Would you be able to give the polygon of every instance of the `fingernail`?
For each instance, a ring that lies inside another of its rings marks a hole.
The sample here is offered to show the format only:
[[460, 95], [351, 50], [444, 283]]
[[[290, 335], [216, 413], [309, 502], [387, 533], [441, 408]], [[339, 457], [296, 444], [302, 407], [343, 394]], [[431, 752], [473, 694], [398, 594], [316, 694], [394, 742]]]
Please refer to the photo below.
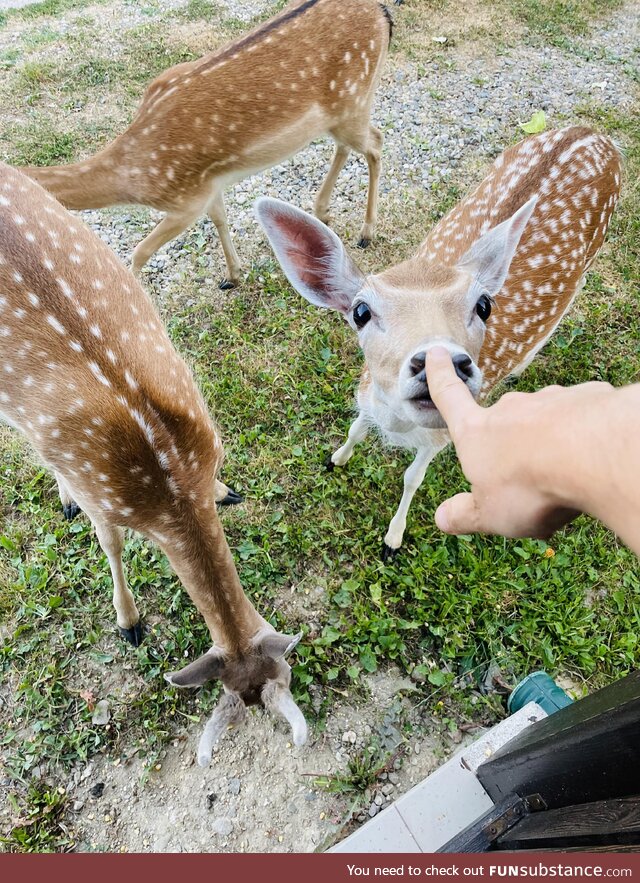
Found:
[[451, 361], [451, 354], [445, 347], [441, 346], [435, 346], [430, 348], [427, 352], [426, 358], [429, 359], [433, 358], [438, 360], [447, 361]]
[[438, 508], [435, 513], [434, 519], [437, 526], [442, 532], [448, 533], [450, 526], [448, 517], [446, 504], [441, 504]]

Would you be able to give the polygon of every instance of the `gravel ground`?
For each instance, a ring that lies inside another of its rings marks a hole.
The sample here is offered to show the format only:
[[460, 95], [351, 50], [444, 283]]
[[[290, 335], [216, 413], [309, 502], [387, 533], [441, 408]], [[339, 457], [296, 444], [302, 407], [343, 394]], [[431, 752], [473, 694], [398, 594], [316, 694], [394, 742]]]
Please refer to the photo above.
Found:
[[[172, 744], [145, 788], [140, 783], [144, 770], [144, 759], [105, 758], [71, 772], [67, 790], [73, 802], [79, 848], [139, 851], [308, 851], [322, 846], [351, 811], [351, 798], [314, 789], [312, 773], [330, 774], [344, 768], [349, 754], [375, 736], [395, 740], [397, 716], [411, 704], [404, 697], [411, 686], [393, 671], [369, 679], [372, 701], [364, 707], [340, 702], [329, 711], [325, 731], [303, 752], [287, 747], [287, 734], [278, 724], [252, 716], [248, 726], [224, 740], [205, 773], [192, 765], [198, 734], [192, 726]], [[421, 65], [390, 59], [376, 105], [374, 121], [386, 131], [380, 215], [380, 241], [360, 260], [380, 268], [391, 245], [398, 261], [426, 234], [427, 219], [406, 208], [435, 186], [454, 180], [468, 182], [510, 140], [518, 122], [528, 120], [535, 109], [545, 109], [550, 126], [575, 120], [575, 109], [587, 101], [624, 111], [632, 107], [631, 81], [624, 72], [640, 42], [640, 16], [635, 2], [621, 9], [610, 22], [597, 25], [589, 40], [574, 41], [581, 53], [569, 55], [561, 49], [521, 46], [506, 55], [452, 46], [438, 63]], [[309, 209], [330, 161], [331, 146], [320, 142], [284, 164], [237, 185], [227, 196], [232, 233], [245, 264], [270, 256], [251, 213], [252, 202], [260, 194], [272, 194]], [[181, 297], [180, 282], [194, 276], [212, 295], [225, 267], [211, 224], [204, 220], [153, 257], [144, 275], [152, 294], [165, 306]], [[377, 788], [368, 793], [359, 818], [369, 817], [436, 766], [453, 746], [447, 739], [424, 735], [426, 723], [416, 718], [415, 737], [408, 747], [408, 759], [402, 770], [391, 769]], [[137, 242], [160, 216], [140, 208], [84, 212], [84, 219], [127, 262]], [[354, 156], [340, 177], [334, 198], [335, 227], [352, 244], [361, 220], [367, 183], [364, 163]], [[225, 0], [229, 15], [246, 20], [271, 7], [273, 3]], [[132, 26], [137, 14], [133, 11], [122, 27]]]

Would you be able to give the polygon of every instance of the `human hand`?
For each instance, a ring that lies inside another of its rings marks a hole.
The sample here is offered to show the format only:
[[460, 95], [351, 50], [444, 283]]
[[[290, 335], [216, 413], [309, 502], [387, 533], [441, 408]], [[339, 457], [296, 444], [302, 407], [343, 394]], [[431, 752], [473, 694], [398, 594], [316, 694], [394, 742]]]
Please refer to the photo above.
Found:
[[513, 537], [529, 536], [546, 538], [577, 515], [581, 509], [580, 489], [588, 469], [574, 453], [576, 433], [580, 434], [580, 421], [587, 415], [596, 414], [600, 397], [611, 395], [612, 389], [607, 383], [592, 383], [570, 388], [550, 387], [532, 394], [508, 393], [490, 408], [483, 408], [477, 405], [464, 382], [457, 377], [448, 351], [435, 346], [427, 352], [426, 369], [430, 394], [447, 425], [463, 470], [471, 485], [471, 492], [457, 495], [441, 504], [435, 515], [436, 525], [445, 532], [456, 534], [481, 532]]

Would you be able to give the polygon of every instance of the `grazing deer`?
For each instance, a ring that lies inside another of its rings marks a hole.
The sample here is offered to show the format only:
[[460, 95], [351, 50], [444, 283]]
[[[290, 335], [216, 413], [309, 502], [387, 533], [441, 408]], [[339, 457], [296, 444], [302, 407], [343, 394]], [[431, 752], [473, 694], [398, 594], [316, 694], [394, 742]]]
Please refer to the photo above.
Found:
[[90, 518], [111, 567], [118, 626], [127, 640], [137, 646], [142, 636], [140, 617], [122, 567], [123, 527], [142, 533], [161, 547], [207, 624], [215, 645], [207, 654], [167, 678], [173, 685], [193, 686], [218, 677], [227, 693], [213, 723], [239, 719], [243, 705], [261, 701], [284, 716], [292, 723], [296, 745], [306, 741], [306, 725], [289, 692], [290, 668], [283, 658], [300, 639], [277, 633], [255, 610], [243, 592], [214, 504], [228, 492], [216, 477], [224, 456], [221, 442], [189, 370], [172, 345], [148, 296], [103, 242], [36, 183], [18, 171], [0, 163], [0, 415], [25, 435], [43, 461], [54, 471], [67, 514], [78, 504]]
[[376, 219], [382, 133], [370, 124], [371, 106], [387, 52], [391, 23], [389, 13], [375, 0], [308, 0], [290, 6], [243, 38], [196, 61], [180, 64], [165, 71], [148, 86], [135, 119], [126, 131], [97, 155], [72, 165], [24, 170], [70, 209], [99, 208], [117, 204], [137, 203], [167, 212], [165, 218], [134, 250], [132, 269], [137, 273], [155, 251], [189, 227], [201, 215], [207, 212], [217, 229], [227, 263], [227, 276], [219, 287], [233, 288], [241, 278], [241, 264], [229, 233], [223, 197], [225, 187], [283, 161], [326, 133], [336, 141], [335, 157], [316, 200], [315, 213], [324, 221], [328, 220], [330, 196], [351, 149], [365, 155], [369, 170], [369, 190], [366, 214], [359, 245], [366, 248], [372, 238]]
[[414, 257], [378, 274], [365, 277], [354, 264], [333, 231], [301, 211], [274, 199], [260, 199], [255, 209], [290, 283], [313, 305], [340, 311], [357, 334], [366, 359], [358, 393], [359, 415], [349, 430], [347, 442], [332, 455], [328, 468], [344, 465], [373, 425], [388, 443], [418, 451], [404, 476], [404, 493], [384, 539], [383, 560], [392, 556], [401, 545], [409, 506], [432, 458], [450, 441], [444, 424], [429, 395], [425, 368], [426, 350], [437, 344], [449, 348], [457, 373], [476, 397], [484, 396], [503, 378], [523, 371], [551, 335], [570, 306], [602, 244], [620, 189], [620, 154], [611, 140], [584, 127], [572, 127], [531, 137], [507, 149], [495, 162], [484, 181], [437, 224]]

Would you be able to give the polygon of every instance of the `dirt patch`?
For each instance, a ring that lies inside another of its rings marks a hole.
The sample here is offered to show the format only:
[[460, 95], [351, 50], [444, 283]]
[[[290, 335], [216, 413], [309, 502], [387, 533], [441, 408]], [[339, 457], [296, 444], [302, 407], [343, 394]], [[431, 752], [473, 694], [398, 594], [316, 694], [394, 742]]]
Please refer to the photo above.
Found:
[[[302, 750], [292, 746], [284, 724], [255, 709], [237, 732], [230, 732], [218, 747], [208, 768], [202, 770], [195, 762], [197, 741], [201, 726], [192, 726], [176, 736], [159, 763], [149, 771], [144, 758], [104, 757], [75, 770], [66, 789], [72, 811], [70, 826], [79, 851], [174, 852], [307, 852], [326, 847], [340, 837], [356, 814], [374, 815], [443, 762], [452, 747], [449, 740], [437, 735], [404, 738], [400, 720], [414, 714], [409, 700], [413, 685], [394, 669], [365, 679], [370, 701], [358, 706], [339, 701], [333, 705], [322, 732], [316, 732]], [[368, 789], [335, 793], [319, 784], [346, 774], [349, 759], [361, 752], [374, 741], [390, 754], [389, 766]]]

